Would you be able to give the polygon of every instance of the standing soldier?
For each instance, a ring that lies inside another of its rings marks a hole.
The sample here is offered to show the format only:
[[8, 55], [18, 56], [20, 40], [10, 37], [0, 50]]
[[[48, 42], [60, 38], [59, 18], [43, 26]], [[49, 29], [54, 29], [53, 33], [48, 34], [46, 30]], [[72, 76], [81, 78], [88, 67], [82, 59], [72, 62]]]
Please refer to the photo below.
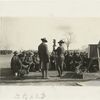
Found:
[[59, 47], [57, 49], [57, 67], [58, 73], [58, 77], [61, 77], [62, 75], [63, 68], [64, 62], [64, 58], [65, 60], [64, 56], [65, 52], [63, 45], [61, 45], [65, 42], [62, 40], [61, 40], [57, 43], [59, 43]]
[[49, 42], [45, 39], [47, 38], [42, 38], [41, 41], [42, 39], [42, 43], [39, 45], [38, 50], [40, 61], [41, 65], [42, 77], [43, 78], [48, 78], [47, 75], [48, 68], [49, 64], [49, 54], [48, 47], [46, 43]]

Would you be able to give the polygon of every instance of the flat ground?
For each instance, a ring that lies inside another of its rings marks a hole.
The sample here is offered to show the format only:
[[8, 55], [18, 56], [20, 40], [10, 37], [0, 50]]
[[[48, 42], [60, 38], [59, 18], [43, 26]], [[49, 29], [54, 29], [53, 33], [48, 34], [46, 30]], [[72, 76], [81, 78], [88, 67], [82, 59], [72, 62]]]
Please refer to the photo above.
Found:
[[41, 85], [48, 86], [48, 85], [53, 86], [77, 86], [81, 85], [78, 83], [83, 82], [90, 81], [92, 79], [96, 79], [100, 77], [99, 73], [85, 73], [82, 78], [82, 76], [77, 76], [75, 73], [71, 72], [66, 72], [68, 71], [63, 72], [63, 74], [62, 78], [58, 78], [57, 76], [57, 74], [58, 76], [57, 71], [49, 71], [48, 74], [48, 76], [51, 78], [47, 79], [41, 79], [41, 72], [31, 72], [27, 75], [24, 76], [24, 78], [20, 78], [20, 79], [13, 76], [10, 69], [10, 62], [12, 55], [0, 55], [0, 85], [39, 85], [37, 86]]

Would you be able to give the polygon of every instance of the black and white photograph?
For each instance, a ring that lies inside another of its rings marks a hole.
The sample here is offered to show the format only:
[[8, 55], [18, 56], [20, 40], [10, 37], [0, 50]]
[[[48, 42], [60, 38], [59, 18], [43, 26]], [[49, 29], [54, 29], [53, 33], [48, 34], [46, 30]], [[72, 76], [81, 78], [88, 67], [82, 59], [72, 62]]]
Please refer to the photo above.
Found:
[[[0, 98], [3, 100], [9, 99], [10, 100], [49, 100], [54, 99], [61, 100], [66, 100], [66, 96], [70, 100], [80, 100], [81, 98], [84, 100], [90, 100], [88, 99], [95, 100], [93, 99], [99, 100], [100, 84], [100, 16], [99, 12], [100, 6], [100, 1], [96, 0], [96, 2], [91, 1], [91, 5], [89, 0], [84, 2], [80, 2], [79, 0], [72, 0], [67, 2], [64, 0], [46, 0], [31, 0], [29, 1], [25, 0], [19, 1], [13, 0], [15, 1], [0, 1]], [[9, 92], [8, 94], [7, 89]]]
[[21, 84], [42, 85], [62, 85], [67, 86], [88, 85], [92, 86], [93, 85], [100, 85], [99, 83], [100, 75], [99, 71], [100, 69], [100, 42], [99, 35], [100, 27], [99, 29], [100, 23], [100, 18], [59, 18], [35, 17], [0, 17], [0, 84]]

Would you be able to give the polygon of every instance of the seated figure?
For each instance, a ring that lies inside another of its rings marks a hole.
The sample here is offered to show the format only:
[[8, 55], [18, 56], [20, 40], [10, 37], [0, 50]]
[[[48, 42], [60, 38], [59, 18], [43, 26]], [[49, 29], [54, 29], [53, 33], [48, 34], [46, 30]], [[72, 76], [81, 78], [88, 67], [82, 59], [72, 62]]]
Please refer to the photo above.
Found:
[[11, 60], [11, 69], [14, 75], [17, 76], [21, 67], [20, 60], [17, 52], [15, 51], [13, 56]]

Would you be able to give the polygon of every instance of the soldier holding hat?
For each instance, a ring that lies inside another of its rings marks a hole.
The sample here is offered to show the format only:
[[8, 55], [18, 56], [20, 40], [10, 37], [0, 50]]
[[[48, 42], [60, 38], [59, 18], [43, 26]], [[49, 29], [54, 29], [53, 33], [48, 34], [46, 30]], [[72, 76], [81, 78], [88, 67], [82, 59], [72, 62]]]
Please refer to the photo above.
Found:
[[56, 51], [57, 53], [57, 67], [58, 73], [58, 77], [61, 77], [62, 75], [63, 68], [64, 62], [64, 58], [65, 60], [64, 56], [65, 52], [63, 45], [64, 41], [62, 40], [61, 40], [57, 43], [59, 43], [59, 46]]
[[41, 65], [42, 78], [48, 78], [47, 75], [47, 73], [49, 65], [49, 54], [48, 47], [46, 43], [49, 42], [45, 39], [47, 38], [42, 38], [42, 40], [41, 38], [42, 42], [38, 47], [38, 51]]

